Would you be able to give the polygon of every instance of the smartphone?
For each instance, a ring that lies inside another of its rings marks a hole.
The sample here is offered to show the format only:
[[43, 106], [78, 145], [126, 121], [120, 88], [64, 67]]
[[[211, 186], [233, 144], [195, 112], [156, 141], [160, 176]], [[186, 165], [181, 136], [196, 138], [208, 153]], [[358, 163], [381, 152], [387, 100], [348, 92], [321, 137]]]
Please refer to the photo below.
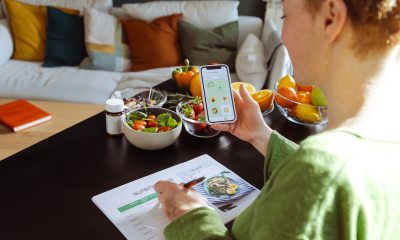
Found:
[[201, 74], [201, 86], [203, 97], [203, 102], [205, 113], [205, 119], [208, 124], [219, 123], [231, 123], [236, 121], [237, 117], [234, 101], [231, 85], [229, 70], [229, 66], [222, 64], [212, 65], [202, 66], [200, 70]]

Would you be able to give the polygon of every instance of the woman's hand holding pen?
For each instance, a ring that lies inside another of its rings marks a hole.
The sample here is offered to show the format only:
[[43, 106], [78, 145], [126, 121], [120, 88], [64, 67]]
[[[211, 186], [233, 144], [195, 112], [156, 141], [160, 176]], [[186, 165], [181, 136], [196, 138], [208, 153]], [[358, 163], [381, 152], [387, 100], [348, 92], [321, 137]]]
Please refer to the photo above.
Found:
[[163, 210], [171, 221], [191, 210], [200, 207], [207, 206], [207, 204], [203, 197], [197, 192], [189, 188], [187, 188], [182, 184], [179, 185], [168, 181], [160, 181], [155, 184], [154, 189], [158, 194], [158, 198], [162, 205]]

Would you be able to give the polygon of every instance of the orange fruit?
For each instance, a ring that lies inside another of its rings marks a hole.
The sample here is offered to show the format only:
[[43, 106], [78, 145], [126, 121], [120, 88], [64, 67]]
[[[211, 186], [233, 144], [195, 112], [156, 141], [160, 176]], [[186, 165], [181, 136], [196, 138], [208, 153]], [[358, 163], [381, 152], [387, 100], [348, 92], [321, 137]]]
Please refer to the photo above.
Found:
[[235, 82], [231, 84], [232, 89], [235, 89], [233, 90], [239, 91], [239, 88], [241, 84], [244, 84], [245, 89], [251, 94], [255, 92], [256, 92], [256, 90], [254, 86], [249, 83], [241, 82]]
[[296, 84], [294, 78], [292, 76], [288, 75], [287, 75], [283, 77], [282, 77], [278, 83], [277, 89], [281, 88], [282, 87], [288, 87], [295, 88]]
[[192, 79], [190, 83], [190, 92], [192, 95], [193, 96], [198, 97], [202, 97], [201, 83], [200, 78], [200, 74], [197, 73]]
[[252, 98], [257, 102], [262, 112], [270, 108], [272, 102], [272, 98], [273, 94], [271, 90], [265, 89], [251, 94]]
[[306, 85], [296, 84], [297, 90], [299, 91], [312, 92], [313, 88], [313, 86], [311, 85]]
[[311, 104], [312, 100], [311, 102], [311, 93], [307, 91], [297, 91], [297, 101], [301, 103], [307, 104]]
[[[294, 105], [296, 103], [292, 102], [293, 101], [297, 101], [297, 94], [295, 89], [290, 87], [280, 87], [277, 92], [281, 95], [278, 95], [278, 93], [275, 97], [278, 104], [283, 107], [290, 107]], [[290, 99], [291, 101], [289, 101]], [[284, 97], [281, 97], [282, 96]]]

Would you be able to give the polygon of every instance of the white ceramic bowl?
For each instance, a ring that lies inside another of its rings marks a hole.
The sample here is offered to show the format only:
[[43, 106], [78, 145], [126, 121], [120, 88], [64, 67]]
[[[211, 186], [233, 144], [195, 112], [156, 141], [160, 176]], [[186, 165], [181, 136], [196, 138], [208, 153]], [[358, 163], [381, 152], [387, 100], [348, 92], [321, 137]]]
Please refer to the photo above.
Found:
[[[156, 115], [167, 112], [171, 114], [174, 119], [180, 124], [173, 129], [167, 132], [151, 133], [142, 132], [134, 130], [128, 125], [126, 116], [123, 120], [123, 131], [126, 138], [130, 143], [139, 148], [146, 150], [157, 150], [165, 148], [173, 144], [180, 134], [182, 129], [182, 120], [179, 115], [175, 112], [169, 109], [149, 107], [147, 110], [150, 113]], [[144, 107], [139, 109], [133, 110], [127, 113], [127, 115], [132, 112], [139, 111], [144, 112]]]

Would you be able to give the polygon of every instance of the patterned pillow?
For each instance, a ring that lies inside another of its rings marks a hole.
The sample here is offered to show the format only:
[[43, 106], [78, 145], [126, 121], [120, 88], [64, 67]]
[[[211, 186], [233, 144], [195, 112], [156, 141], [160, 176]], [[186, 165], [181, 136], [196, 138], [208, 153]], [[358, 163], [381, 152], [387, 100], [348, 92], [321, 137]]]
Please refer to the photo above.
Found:
[[85, 34], [86, 50], [88, 54], [88, 58], [81, 64], [81, 68], [92, 69], [98, 69], [112, 71], [117, 71], [119, 72], [128, 70], [131, 66], [129, 46], [123, 42], [123, 29], [117, 18], [107, 13], [91, 8], [87, 8], [84, 15], [85, 29]]

